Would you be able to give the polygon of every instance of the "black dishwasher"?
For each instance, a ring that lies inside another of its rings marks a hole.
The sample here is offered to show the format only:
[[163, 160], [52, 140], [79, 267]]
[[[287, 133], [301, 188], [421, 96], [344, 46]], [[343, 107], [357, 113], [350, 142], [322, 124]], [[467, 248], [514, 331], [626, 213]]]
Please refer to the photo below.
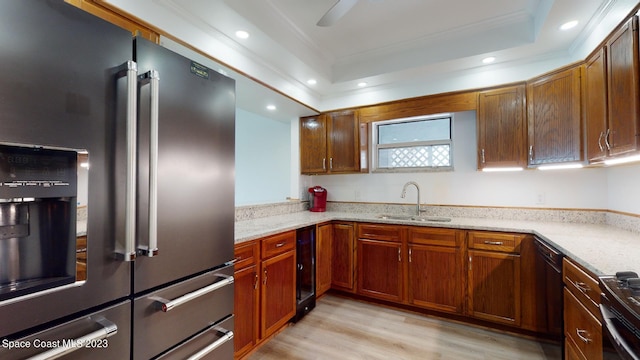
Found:
[[316, 285], [315, 237], [315, 226], [310, 226], [297, 230], [296, 239], [296, 256], [297, 260], [296, 293], [297, 309], [296, 314], [293, 319], [294, 323], [298, 321], [315, 307], [316, 295], [315, 289]]
[[538, 321], [545, 326], [548, 334], [557, 339], [562, 339], [564, 331], [563, 310], [563, 288], [562, 265], [564, 254], [540, 239], [535, 238], [536, 256], [537, 289]]

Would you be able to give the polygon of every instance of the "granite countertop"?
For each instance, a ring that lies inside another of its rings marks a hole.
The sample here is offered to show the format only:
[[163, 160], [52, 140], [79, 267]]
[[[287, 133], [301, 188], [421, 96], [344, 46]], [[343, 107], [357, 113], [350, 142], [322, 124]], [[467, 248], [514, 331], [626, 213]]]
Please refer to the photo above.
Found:
[[378, 214], [334, 212], [323, 212], [317, 213], [305, 211], [235, 222], [235, 242], [239, 243], [278, 233], [328, 221], [336, 220], [422, 226], [454, 228], [472, 230], [506, 231], [532, 234], [536, 235], [597, 275], [606, 275], [613, 274], [617, 271], [634, 271], [640, 274], [640, 234], [607, 225], [581, 224], [573, 223], [490, 219], [476, 218], [452, 218], [451, 222], [426, 222], [407, 220], [380, 219]]

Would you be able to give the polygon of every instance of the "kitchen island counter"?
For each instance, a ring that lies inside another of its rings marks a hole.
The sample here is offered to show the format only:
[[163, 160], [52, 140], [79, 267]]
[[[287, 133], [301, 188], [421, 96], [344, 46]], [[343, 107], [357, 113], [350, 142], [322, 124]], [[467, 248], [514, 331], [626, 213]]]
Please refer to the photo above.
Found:
[[513, 232], [534, 234], [597, 275], [609, 275], [622, 270], [640, 272], [640, 234], [608, 225], [542, 221], [504, 220], [498, 219], [453, 217], [450, 222], [440, 222], [387, 219], [381, 219], [379, 214], [368, 213], [324, 212], [312, 212], [305, 211], [288, 214], [240, 221], [235, 222], [235, 242], [239, 243], [278, 233], [324, 222], [336, 220], [340, 221], [371, 222], [375, 223], [450, 228], [469, 230], [479, 230]]

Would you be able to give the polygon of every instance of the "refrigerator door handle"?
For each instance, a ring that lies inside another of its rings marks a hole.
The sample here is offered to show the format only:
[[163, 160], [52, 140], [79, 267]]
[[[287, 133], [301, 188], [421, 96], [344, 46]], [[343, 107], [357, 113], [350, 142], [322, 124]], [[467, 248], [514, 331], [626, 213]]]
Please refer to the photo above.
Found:
[[227, 342], [233, 339], [234, 335], [233, 331], [227, 330], [221, 327], [215, 326], [211, 329], [221, 333], [223, 335], [219, 339], [202, 349], [188, 358], [187, 360], [199, 360], [203, 358], [210, 353]]
[[78, 338], [65, 341], [61, 346], [53, 348], [29, 358], [27, 360], [50, 360], [57, 359], [68, 354], [80, 349], [84, 349], [86, 347], [95, 347], [101, 341], [116, 334], [118, 329], [116, 324], [104, 318], [101, 317], [95, 320], [96, 323], [102, 326], [102, 328], [85, 335]]
[[125, 248], [123, 253], [116, 252], [116, 258], [125, 261], [134, 261], [136, 257], [135, 239], [136, 233], [135, 225], [136, 221], [136, 181], [137, 159], [137, 72], [137, 64], [133, 61], [128, 61], [121, 66], [121, 70], [118, 73], [118, 77], [126, 76], [127, 80], [126, 130], [127, 158], [126, 183], [125, 206]]
[[219, 281], [195, 291], [191, 292], [172, 300], [169, 300], [158, 297], [153, 298], [159, 306], [162, 312], [167, 312], [177, 307], [197, 298], [226, 286], [234, 283], [234, 277], [229, 275], [220, 274], [216, 274], [217, 277], [223, 278], [223, 280]]
[[148, 245], [138, 245], [138, 252], [144, 256], [151, 257], [158, 255], [157, 236], [157, 192], [158, 184], [157, 180], [158, 166], [158, 135], [159, 113], [159, 83], [160, 79], [158, 71], [151, 70], [146, 73], [139, 76], [142, 85], [149, 84], [151, 97], [150, 102], [150, 127], [149, 156], [149, 205], [148, 209], [149, 227], [148, 232], [149, 234]]

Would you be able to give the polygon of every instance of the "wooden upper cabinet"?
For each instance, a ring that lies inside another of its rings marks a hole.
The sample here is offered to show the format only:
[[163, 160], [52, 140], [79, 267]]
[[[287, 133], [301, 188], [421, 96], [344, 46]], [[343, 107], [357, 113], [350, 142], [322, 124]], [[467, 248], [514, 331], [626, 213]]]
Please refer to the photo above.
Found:
[[327, 115], [322, 115], [306, 117], [300, 119], [300, 144], [301, 172], [304, 174], [319, 174], [327, 172]]
[[518, 85], [478, 92], [478, 113], [477, 117], [478, 151], [478, 170], [487, 167], [526, 167], [526, 127], [524, 105], [525, 85]]
[[608, 126], [607, 121], [607, 90], [606, 48], [600, 48], [597, 52], [593, 53], [586, 61], [584, 67], [584, 76], [583, 89], [585, 110], [586, 136], [586, 144], [587, 160], [591, 163], [599, 162], [604, 159], [607, 154], [605, 138]]
[[614, 156], [635, 152], [639, 149], [640, 111], [639, 101], [638, 36], [638, 16], [633, 16], [608, 38], [606, 43], [607, 53], [607, 86], [609, 103], [608, 112], [608, 119], [609, 125], [606, 138], [609, 155]]
[[342, 111], [301, 118], [300, 133], [301, 174], [310, 174], [353, 173], [361, 171], [361, 142], [360, 135], [361, 131], [357, 111]]
[[527, 89], [529, 165], [535, 165], [582, 161], [581, 102], [581, 66], [575, 66], [555, 73], [546, 75], [528, 82]]

